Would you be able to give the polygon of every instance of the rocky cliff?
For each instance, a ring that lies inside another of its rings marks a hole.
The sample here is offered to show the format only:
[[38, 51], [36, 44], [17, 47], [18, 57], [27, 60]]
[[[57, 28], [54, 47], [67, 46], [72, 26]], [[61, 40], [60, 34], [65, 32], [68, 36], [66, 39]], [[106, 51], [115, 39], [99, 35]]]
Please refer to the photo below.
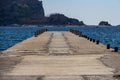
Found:
[[42, 5], [42, 1], [34, 0], [0, 0], [0, 24], [6, 25], [13, 24], [26, 24], [33, 23], [39, 20], [39, 23], [40, 21], [44, 16], [44, 10]]
[[31, 25], [42, 25], [40, 24], [45, 25], [83, 25], [85, 24], [81, 21], [80, 23], [77, 19], [69, 18], [62, 14], [53, 14], [49, 16], [51, 17], [45, 17], [44, 13], [43, 4], [42, 6], [42, 1], [36, 0], [0, 0], [0, 25], [9, 25], [13, 24], [24, 25], [24, 24]]

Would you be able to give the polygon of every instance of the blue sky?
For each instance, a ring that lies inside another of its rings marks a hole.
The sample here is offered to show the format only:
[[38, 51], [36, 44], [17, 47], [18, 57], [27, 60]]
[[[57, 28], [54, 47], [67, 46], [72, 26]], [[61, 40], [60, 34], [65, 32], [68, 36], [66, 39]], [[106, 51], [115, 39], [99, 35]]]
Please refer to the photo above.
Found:
[[45, 11], [46, 16], [47, 16], [52, 13], [62, 13], [69, 17], [76, 18], [80, 20], [80, 21], [84, 21], [87, 24], [91, 25], [95, 25], [99, 23], [99, 22], [103, 20], [104, 21], [110, 21], [108, 22], [114, 25], [116, 25], [120, 24], [120, 0], [43, 0], [43, 3]]

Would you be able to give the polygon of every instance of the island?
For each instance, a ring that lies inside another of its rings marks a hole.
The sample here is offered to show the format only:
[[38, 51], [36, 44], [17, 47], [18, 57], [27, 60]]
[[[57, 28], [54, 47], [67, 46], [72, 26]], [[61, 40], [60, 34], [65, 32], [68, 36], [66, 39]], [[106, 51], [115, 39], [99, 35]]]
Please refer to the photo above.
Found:
[[111, 23], [110, 25], [108, 21], [101, 21], [99, 24], [99, 26], [112, 26]]
[[58, 13], [52, 14], [48, 17], [45, 16], [45, 14], [43, 6], [42, 1], [38, 0], [0, 0], [0, 25], [15, 25], [13, 24], [22, 25], [85, 25], [83, 21], [79, 21], [78, 19], [70, 18], [66, 17], [64, 14], [60, 14]]

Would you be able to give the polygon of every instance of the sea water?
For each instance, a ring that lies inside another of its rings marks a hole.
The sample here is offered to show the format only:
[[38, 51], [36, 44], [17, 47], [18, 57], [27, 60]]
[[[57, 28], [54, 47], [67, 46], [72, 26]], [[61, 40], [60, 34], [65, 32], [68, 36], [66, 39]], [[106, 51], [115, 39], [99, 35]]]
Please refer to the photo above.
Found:
[[101, 27], [97, 26], [97, 27], [88, 26], [90, 27], [84, 26], [30, 26], [18, 27], [6, 26], [8, 27], [2, 26], [0, 28], [0, 51], [3, 51], [11, 47], [17, 43], [18, 43], [28, 38], [33, 36], [35, 32], [36, 31], [41, 29], [46, 28], [50, 31], [69, 31], [71, 29], [75, 29], [80, 31], [85, 35], [86, 35], [91, 38], [98, 40], [105, 45], [110, 44], [112, 48], [117, 47], [119, 47], [119, 51], [120, 49], [120, 27], [114, 27], [116, 26], [109, 27], [105, 26]]
[[18, 43], [28, 38], [33, 36], [35, 31], [41, 29], [41, 27], [10, 27], [12, 26], [5, 27], [1, 26], [3, 27], [0, 27], [0, 51], [6, 50], [7, 49], [11, 47], [17, 43]]

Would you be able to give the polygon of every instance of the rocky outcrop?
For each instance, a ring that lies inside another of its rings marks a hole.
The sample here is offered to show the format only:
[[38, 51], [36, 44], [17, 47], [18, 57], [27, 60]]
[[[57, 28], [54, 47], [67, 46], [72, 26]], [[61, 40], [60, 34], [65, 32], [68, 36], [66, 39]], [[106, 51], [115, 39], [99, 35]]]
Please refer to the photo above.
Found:
[[53, 14], [48, 17], [45, 17], [44, 13], [43, 4], [42, 6], [42, 1], [38, 0], [0, 0], [0, 25], [11, 25], [15, 24], [22, 25], [26, 24], [27, 25], [42, 25], [40, 24], [45, 25], [83, 25], [85, 24], [81, 21], [80, 23], [79, 20], [73, 18], [69, 18], [62, 14]]
[[112, 25], [108, 23], [110, 22], [105, 21], [101, 21], [99, 24], [99, 26], [110, 26]]
[[42, 19], [44, 16], [44, 10], [42, 5], [42, 1], [36, 0], [0, 0], [0, 24], [6, 25], [13, 24], [20, 24], [33, 23], [37, 21]]
[[50, 25], [86, 25], [82, 22], [84, 21], [80, 21], [78, 20], [73, 18], [69, 18], [62, 14], [52, 14], [48, 17], [47, 18], [47, 19], [45, 23], [45, 24]]

